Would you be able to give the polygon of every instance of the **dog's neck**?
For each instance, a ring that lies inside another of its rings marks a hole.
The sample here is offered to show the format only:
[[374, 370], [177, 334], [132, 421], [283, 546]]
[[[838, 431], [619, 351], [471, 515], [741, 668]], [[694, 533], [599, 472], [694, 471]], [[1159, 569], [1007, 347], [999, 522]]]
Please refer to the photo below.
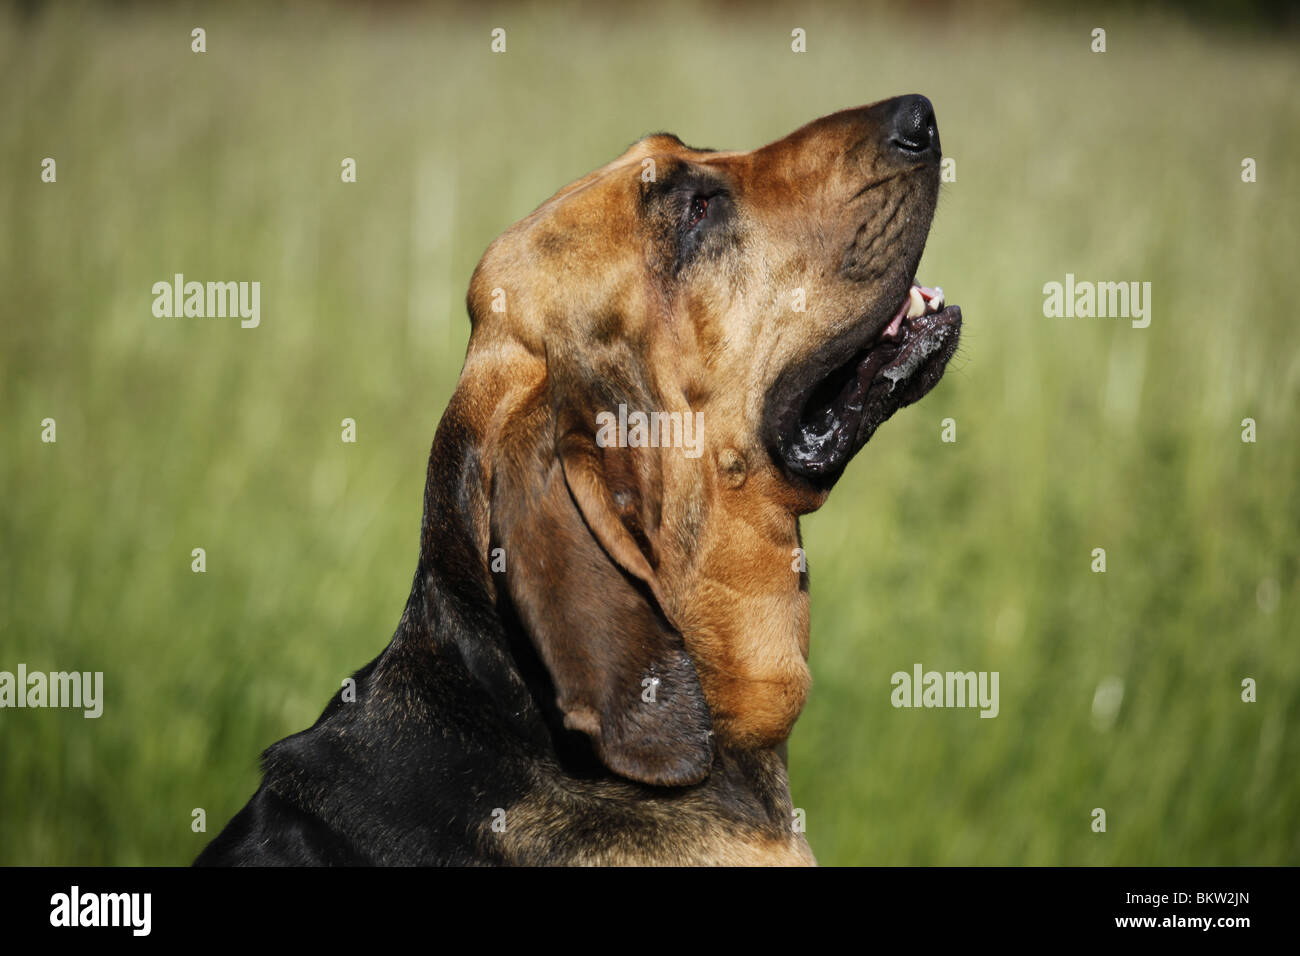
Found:
[[[466, 582], [450, 582], [422, 565], [397, 632], [374, 673], [377, 682], [417, 680], [443, 666], [465, 670], [460, 676], [438, 684], [478, 698], [470, 712], [488, 697], [496, 726], [483, 728], [482, 748], [497, 754], [505, 766], [504, 779], [528, 782], [523, 789], [499, 801], [510, 825], [497, 834], [484, 819], [481, 839], [500, 848], [505, 860], [525, 864], [561, 861], [606, 864], [697, 863], [796, 865], [815, 863], [790, 798], [784, 746], [746, 750], [717, 745], [710, 775], [698, 785], [672, 788], [651, 787], [620, 778], [603, 767], [585, 734], [565, 729], [547, 673], [507, 600], [488, 619], [468, 611], [473, 605], [452, 592]], [[370, 695], [372, 700], [412, 699], [437, 693], [430, 687], [384, 685]], [[577, 835], [596, 827], [605, 837], [599, 848], [570, 861], [562, 848], [585, 846]], [[497, 739], [504, 723], [514, 744], [502, 749]], [[438, 699], [438, 710], [459, 707], [461, 701]], [[640, 837], [649, 827], [656, 835], [651, 847]], [[555, 806], [568, 807], [562, 819], [555, 819]]]
[[[605, 862], [811, 862], [811, 854], [795, 823], [786, 770], [784, 740], [761, 746], [738, 746], [715, 736], [711, 764], [703, 781], [686, 786], [653, 786], [623, 777], [609, 770], [586, 733], [566, 728], [550, 674], [500, 574], [491, 567], [491, 480], [486, 456], [492, 453], [482, 434], [452, 408], [439, 426], [428, 465], [419, 564], [404, 613], [393, 640], [367, 676], [366, 722], [404, 721], [409, 733], [422, 725], [410, 722], [410, 701], [431, 725], [419, 732], [444, 740], [457, 735], [476, 755], [472, 760], [493, 762], [490, 780], [514, 780], [514, 793], [490, 798], [516, 822], [531, 806], [550, 814], [557, 803], [573, 808], [573, 826], [600, 827], [614, 835]], [[654, 853], [638, 855], [636, 831], [650, 824], [674, 838]], [[540, 848], [520, 845], [507, 851], [507, 858], [524, 861], [547, 858]], [[628, 819], [608, 817], [614, 807], [637, 807]], [[510, 827], [511, 837], [527, 841], [528, 828]], [[728, 832], [719, 837], [718, 820], [730, 821]], [[442, 726], [449, 716], [458, 721], [454, 731]], [[392, 710], [395, 701], [409, 702], [403, 710]], [[419, 777], [418, 766], [399, 771]], [[551, 827], [547, 840], [563, 840]]]

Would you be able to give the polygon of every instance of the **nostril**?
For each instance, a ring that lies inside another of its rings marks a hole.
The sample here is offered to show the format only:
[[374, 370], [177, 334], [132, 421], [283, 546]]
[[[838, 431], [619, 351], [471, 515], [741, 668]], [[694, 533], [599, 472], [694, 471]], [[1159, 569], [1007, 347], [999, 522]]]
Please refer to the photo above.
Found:
[[890, 142], [901, 149], [917, 153], [939, 148], [938, 132], [932, 105], [926, 97], [919, 95], [899, 97], [894, 117], [893, 128]]

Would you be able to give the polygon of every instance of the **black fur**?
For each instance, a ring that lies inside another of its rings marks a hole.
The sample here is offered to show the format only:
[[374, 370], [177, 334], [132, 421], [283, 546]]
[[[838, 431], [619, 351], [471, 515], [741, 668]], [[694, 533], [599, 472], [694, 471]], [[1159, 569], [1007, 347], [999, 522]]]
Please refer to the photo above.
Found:
[[[357, 700], [345, 703], [340, 689], [313, 727], [274, 744], [263, 755], [264, 781], [252, 798], [200, 855], [194, 865], [400, 865], [545, 864], [656, 853], [669, 861], [709, 831], [780, 838], [789, 832], [790, 807], [783, 763], [775, 754], [716, 753], [708, 780], [690, 787], [658, 788], [618, 778], [601, 765], [587, 736], [562, 726], [549, 676], [506, 598], [494, 599], [489, 572], [474, 548], [476, 516], [485, 510], [474, 438], [449, 412], [439, 429], [429, 467], [420, 563], [408, 602], [392, 641], [380, 656], [355, 674]], [[494, 810], [512, 811], [522, 800], [533, 808], [523, 821], [506, 817], [507, 835], [492, 830]]]

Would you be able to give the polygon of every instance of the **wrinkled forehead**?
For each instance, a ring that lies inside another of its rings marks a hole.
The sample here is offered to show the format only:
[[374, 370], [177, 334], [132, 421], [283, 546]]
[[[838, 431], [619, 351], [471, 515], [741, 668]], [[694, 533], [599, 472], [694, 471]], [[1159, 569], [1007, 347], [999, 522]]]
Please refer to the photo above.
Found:
[[[469, 293], [470, 312], [476, 321], [502, 312], [493, 306], [492, 296], [498, 291], [547, 303], [556, 297], [581, 298], [594, 307], [618, 294], [629, 295], [629, 283], [636, 280], [637, 265], [643, 261], [638, 238], [641, 200], [669, 172], [721, 153], [690, 148], [674, 135], [659, 132], [634, 142], [618, 157], [559, 190], [530, 213], [505, 230], [489, 245], [471, 281]], [[501, 322], [487, 322], [487, 326], [501, 326]]]
[[674, 134], [663, 132], [650, 134], [631, 144], [620, 156], [564, 187], [539, 206], [523, 223], [565, 211], [575, 215], [584, 204], [597, 213], [610, 210], [608, 203], [635, 195], [648, 182], [664, 182], [686, 167], [712, 169], [728, 176], [737, 186], [759, 185], [789, 200], [787, 186], [803, 192], [807, 185], [835, 171], [837, 157], [852, 157], [875, 139], [874, 108], [859, 107], [834, 113], [808, 123], [781, 138], [751, 151], [721, 150], [688, 146]]
[[781, 138], [751, 151], [721, 150], [688, 146], [672, 133], [654, 133], [634, 142], [619, 156], [557, 192], [537, 209], [535, 216], [588, 203], [594, 208], [610, 209], [606, 204], [656, 190], [646, 188], [651, 184], [669, 188], [676, 178], [692, 171], [715, 172], [753, 201], [768, 198], [782, 202], [801, 201], [814, 182], [828, 187], [841, 171], [838, 159], [855, 155], [875, 135], [861, 108], [839, 112], [811, 122]]

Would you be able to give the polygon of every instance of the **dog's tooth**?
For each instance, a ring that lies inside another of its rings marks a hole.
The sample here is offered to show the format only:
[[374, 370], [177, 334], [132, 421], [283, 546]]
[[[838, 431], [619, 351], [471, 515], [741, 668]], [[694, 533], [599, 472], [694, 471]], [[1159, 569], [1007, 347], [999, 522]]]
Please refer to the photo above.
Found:
[[927, 303], [931, 311], [937, 312], [943, 309], [945, 302], [944, 294], [941, 287], [934, 287], [932, 296]]
[[906, 315], [908, 319], [916, 318], [924, 314], [927, 310], [926, 302], [918, 287], [912, 286], [909, 292], [909, 306]]

